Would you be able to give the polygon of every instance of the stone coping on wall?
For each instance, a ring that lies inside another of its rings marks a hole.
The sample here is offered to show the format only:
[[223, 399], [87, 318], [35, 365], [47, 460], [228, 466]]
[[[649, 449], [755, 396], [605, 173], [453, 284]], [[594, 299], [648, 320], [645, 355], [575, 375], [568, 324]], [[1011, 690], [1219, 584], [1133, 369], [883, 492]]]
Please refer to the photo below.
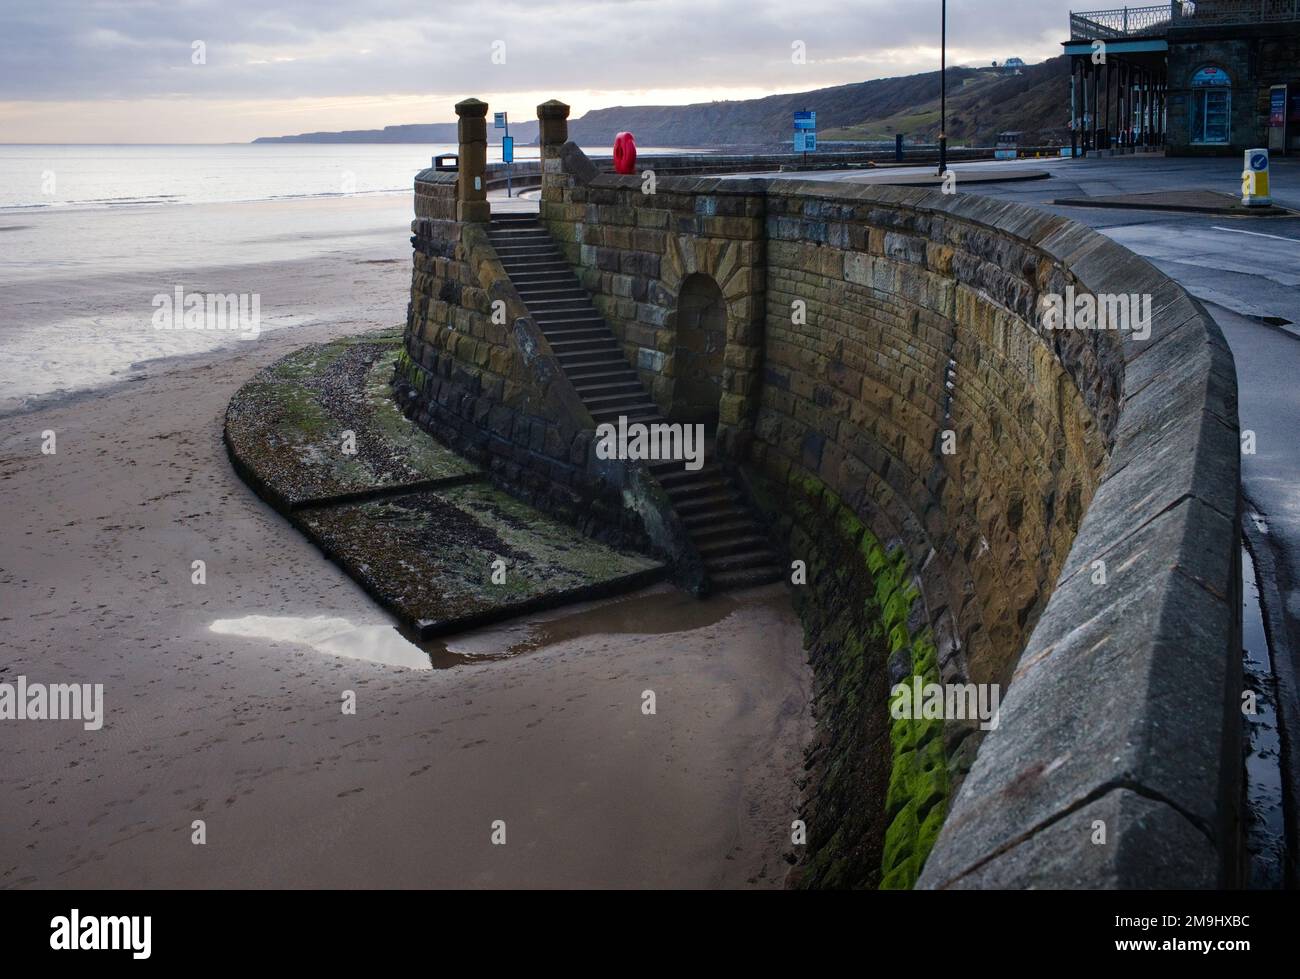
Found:
[[[638, 175], [650, 169], [660, 176], [765, 172], [804, 166], [806, 155], [798, 153], [738, 154], [708, 153], [642, 154], [637, 161]], [[878, 164], [895, 165], [892, 151], [819, 151], [810, 158], [820, 168], [864, 167], [875, 168]], [[541, 160], [527, 158], [509, 165], [510, 178], [522, 188], [536, 187], [540, 181], [542, 172]], [[508, 165], [501, 161], [486, 165], [484, 179], [489, 190], [505, 187]], [[457, 171], [440, 171], [431, 167], [420, 171], [415, 178], [416, 183], [456, 183]], [[954, 148], [949, 151], [952, 160], [975, 160], [990, 158], [987, 150]], [[603, 172], [612, 168], [612, 158], [599, 157], [591, 161]], [[912, 147], [913, 156], [896, 165], [917, 164], [916, 149]]]
[[[1090, 294], [1151, 295], [1154, 319], [1149, 338], [1059, 331], [1048, 340], [1108, 438], [1109, 459], [1051, 596], [1020, 657], [994, 729], [986, 736], [917, 886], [934, 888], [978, 886], [1207, 887], [1231, 885], [1237, 853], [1240, 759], [1239, 552], [1238, 493], [1240, 461], [1234, 360], [1215, 322], [1185, 291], [1144, 260], [1083, 225], [1027, 207], [968, 194], [951, 196], [915, 189], [697, 176], [660, 178], [658, 195], [791, 195], [815, 204], [878, 202], [882, 225], [899, 209], [978, 225], [1030, 248]], [[640, 177], [576, 171], [576, 180], [594, 189], [640, 191]], [[1033, 294], [995, 297], [1039, 330]]]

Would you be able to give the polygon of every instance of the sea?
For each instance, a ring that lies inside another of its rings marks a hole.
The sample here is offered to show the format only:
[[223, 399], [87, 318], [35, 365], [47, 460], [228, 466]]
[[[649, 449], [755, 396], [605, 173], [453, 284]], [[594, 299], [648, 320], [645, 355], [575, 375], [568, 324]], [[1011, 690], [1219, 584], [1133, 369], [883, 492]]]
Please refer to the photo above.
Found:
[[[176, 291], [254, 295], [260, 300], [262, 334], [312, 323], [394, 324], [403, 319], [409, 275], [413, 177], [438, 155], [455, 152], [455, 146], [440, 144], [270, 144], [220, 145], [0, 145], [0, 415], [19, 413], [102, 386], [136, 380], [159, 369], [169, 359], [236, 350], [247, 336], [158, 330], [152, 320], [158, 298]], [[516, 160], [536, 159], [538, 147], [516, 146]], [[500, 160], [499, 143], [490, 147], [489, 160]], [[609, 155], [609, 149], [592, 148], [591, 156]]]
[[[114, 209], [209, 203], [232, 203], [409, 191], [415, 173], [430, 166], [435, 155], [457, 152], [455, 146], [434, 144], [254, 144], [212, 145], [0, 145], [0, 212], [77, 209]], [[516, 146], [516, 159], [536, 159], [538, 147]], [[500, 145], [490, 146], [489, 160], [500, 161]]]

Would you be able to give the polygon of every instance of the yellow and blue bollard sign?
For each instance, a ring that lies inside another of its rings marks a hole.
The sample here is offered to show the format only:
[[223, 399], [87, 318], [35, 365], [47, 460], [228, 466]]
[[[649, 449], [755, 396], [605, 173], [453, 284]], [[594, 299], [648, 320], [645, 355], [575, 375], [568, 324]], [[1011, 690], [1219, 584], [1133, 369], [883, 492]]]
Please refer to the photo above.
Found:
[[1269, 149], [1252, 149], [1245, 152], [1245, 165], [1242, 177], [1242, 203], [1246, 206], [1263, 206], [1271, 204]]

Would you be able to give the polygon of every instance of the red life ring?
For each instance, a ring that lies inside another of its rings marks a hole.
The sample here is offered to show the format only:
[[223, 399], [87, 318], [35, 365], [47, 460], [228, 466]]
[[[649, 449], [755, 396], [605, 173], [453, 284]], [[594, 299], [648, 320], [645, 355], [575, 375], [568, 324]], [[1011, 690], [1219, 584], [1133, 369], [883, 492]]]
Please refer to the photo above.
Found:
[[624, 131], [618, 133], [615, 138], [613, 148], [615, 172], [619, 174], [634, 174], [637, 154], [634, 136], [629, 132]]

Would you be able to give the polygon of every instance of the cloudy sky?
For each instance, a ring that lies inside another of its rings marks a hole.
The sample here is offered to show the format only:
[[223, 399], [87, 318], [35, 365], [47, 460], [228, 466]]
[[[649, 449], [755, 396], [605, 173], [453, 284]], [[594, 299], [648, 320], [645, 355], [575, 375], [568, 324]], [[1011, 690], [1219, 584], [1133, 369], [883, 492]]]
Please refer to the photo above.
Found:
[[[519, 119], [534, 117], [536, 103], [555, 96], [572, 104], [575, 116], [591, 108], [622, 104], [668, 104], [758, 96], [930, 70], [938, 66], [940, 0], [487, 0], [465, 3], [436, 0], [4, 0], [0, 7], [0, 142], [243, 142], [255, 136], [454, 120], [453, 103], [470, 94]], [[1033, 62], [1058, 54], [1068, 31], [1068, 0], [949, 0], [950, 63], [982, 64], [1016, 55]], [[792, 44], [806, 44], [806, 64], [793, 63]], [[1078, 9], [1107, 6], [1083, 0]]]

